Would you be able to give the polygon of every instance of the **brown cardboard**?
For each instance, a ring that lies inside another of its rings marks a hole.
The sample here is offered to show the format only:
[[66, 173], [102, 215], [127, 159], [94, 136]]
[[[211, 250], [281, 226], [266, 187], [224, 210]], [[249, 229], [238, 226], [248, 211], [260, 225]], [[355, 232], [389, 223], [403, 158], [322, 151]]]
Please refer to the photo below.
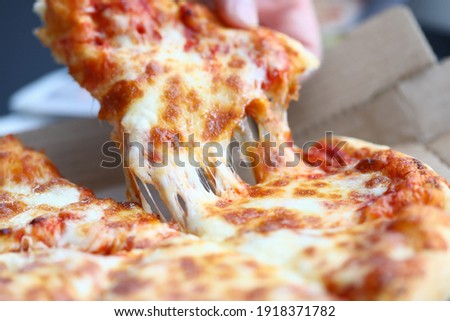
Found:
[[65, 121], [34, 131], [18, 135], [25, 145], [32, 147], [38, 150], [43, 150], [56, 165], [62, 175], [77, 184], [88, 187], [96, 191], [101, 197], [113, 197], [120, 201], [125, 199], [122, 169], [105, 169], [100, 166], [102, 160], [104, 159], [102, 153], [102, 145], [109, 140], [111, 128], [110, 126], [95, 119], [93, 120], [80, 119], [76, 120]]
[[[450, 131], [447, 132], [447, 133], [427, 144], [428, 149], [431, 151], [444, 163], [450, 168]], [[450, 177], [446, 177], [449, 181], [450, 183]]]
[[304, 86], [299, 103], [292, 106], [289, 117], [296, 136], [302, 132], [318, 126], [325, 121], [351, 108], [355, 108], [390, 88], [394, 87], [399, 80], [407, 78], [435, 64], [436, 59], [412, 15], [407, 9], [400, 7], [390, 11], [373, 19], [351, 33], [343, 43], [328, 52], [325, 56], [321, 69]]
[[439, 65], [436, 65], [418, 76], [404, 81], [399, 85], [399, 89], [408, 102], [409, 110], [413, 115], [417, 123], [416, 129], [420, 133], [418, 138], [422, 141], [427, 142], [450, 129], [450, 59], [447, 59]]
[[[402, 143], [415, 140], [416, 134], [414, 119], [406, 114], [407, 106], [407, 102], [402, 95], [398, 92], [397, 86], [375, 97], [351, 108], [339, 112], [323, 120], [314, 126], [303, 130], [299, 129], [294, 134], [296, 141], [311, 141], [323, 136], [326, 131], [331, 131], [336, 135], [355, 137], [376, 143], [390, 145]], [[295, 128], [299, 127], [290, 120], [291, 127]], [[398, 126], [399, 122], [403, 125]]]
[[322, 137], [326, 131], [331, 131], [336, 135], [356, 137], [377, 143], [389, 145], [424, 161], [450, 181], [450, 58], [438, 64], [411, 13], [405, 7], [399, 7], [375, 18], [356, 30], [338, 47], [327, 53], [322, 67], [304, 87], [299, 102], [291, 107], [289, 117], [295, 140], [301, 143]]
[[[305, 141], [322, 137], [326, 131], [332, 131], [337, 135], [352, 136], [391, 146], [420, 159], [432, 166], [439, 173], [450, 180], [450, 88], [450, 60], [438, 63], [412, 15], [407, 9], [400, 7], [376, 17], [350, 34], [341, 44], [326, 54], [322, 68], [304, 85], [299, 103], [294, 103], [289, 112], [290, 122], [296, 141], [299, 145]], [[40, 149], [44, 149], [65, 176], [75, 182], [94, 189], [99, 195], [124, 199], [124, 185], [121, 169], [111, 170], [100, 168], [102, 158], [101, 145], [109, 139], [110, 126], [95, 120], [71, 120], [20, 136], [27, 145]]]

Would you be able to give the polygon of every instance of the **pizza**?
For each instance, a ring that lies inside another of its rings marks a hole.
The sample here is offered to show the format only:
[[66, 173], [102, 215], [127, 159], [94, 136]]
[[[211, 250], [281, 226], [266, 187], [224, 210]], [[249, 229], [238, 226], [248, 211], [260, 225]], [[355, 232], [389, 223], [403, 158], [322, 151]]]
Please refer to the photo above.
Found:
[[[423, 162], [385, 147], [346, 137], [323, 140], [303, 151], [293, 143], [286, 112], [289, 102], [297, 97], [299, 79], [319, 66], [318, 61], [300, 44], [284, 35], [262, 28], [239, 30], [227, 28], [204, 6], [191, 1], [47, 0], [38, 2], [36, 8], [45, 24], [36, 34], [51, 50], [58, 61], [66, 64], [74, 78], [101, 103], [100, 118], [109, 121], [114, 127], [113, 135], [131, 162], [125, 171], [130, 195], [148, 211], [153, 208], [148, 186], [155, 188], [181, 229], [228, 249], [320, 285], [327, 294], [338, 299], [375, 300], [446, 299], [450, 293], [450, 242], [450, 195], [448, 183]], [[250, 143], [251, 163], [256, 184], [246, 183], [233, 168], [228, 148], [233, 139]], [[211, 147], [225, 151], [206, 158]], [[264, 144], [268, 138], [273, 144], [267, 148]]]
[[[100, 118], [110, 121], [115, 127], [113, 137], [122, 142], [127, 134], [129, 141], [143, 144], [144, 152], [137, 148], [130, 149], [130, 168], [128, 178], [131, 194], [140, 199], [138, 184], [154, 184], [170, 208], [181, 212], [175, 192], [168, 187], [173, 186], [183, 194], [191, 187], [197, 195], [202, 191], [198, 168], [188, 165], [182, 169], [172, 162], [164, 167], [150, 166], [160, 161], [161, 155], [159, 148], [165, 142], [187, 141], [190, 136], [201, 144], [194, 157], [201, 160], [202, 146], [212, 141], [225, 145], [237, 131], [248, 133], [247, 125], [242, 120], [248, 113], [264, 123], [268, 132], [276, 133], [278, 141], [291, 141], [290, 130], [285, 122], [287, 103], [298, 94], [298, 79], [318, 66], [317, 59], [300, 44], [284, 35], [267, 29], [241, 30], [226, 28], [202, 5], [185, 1], [78, 1], [38, 1], [35, 8], [46, 24], [36, 32], [44, 44], [51, 47], [56, 60], [67, 64], [73, 77], [96, 98], [101, 102]], [[233, 189], [243, 189], [242, 182], [223, 161], [221, 166], [213, 168], [200, 164], [218, 195]], [[211, 193], [202, 193], [201, 198], [214, 198]], [[180, 156], [183, 161], [187, 156], [183, 150]], [[192, 200], [184, 199], [187, 204]], [[139, 166], [142, 160], [145, 166]], [[169, 180], [162, 177], [171, 176]]]
[[134, 204], [120, 204], [109, 199], [98, 199], [88, 190], [77, 186], [62, 178], [53, 165], [43, 154], [23, 147], [17, 139], [10, 136], [0, 140], [0, 300], [232, 300], [265, 300], [274, 299], [299, 300], [326, 299], [330, 297], [320, 286], [272, 266], [260, 263], [250, 256], [241, 255], [221, 246], [181, 232], [177, 228], [163, 223]]

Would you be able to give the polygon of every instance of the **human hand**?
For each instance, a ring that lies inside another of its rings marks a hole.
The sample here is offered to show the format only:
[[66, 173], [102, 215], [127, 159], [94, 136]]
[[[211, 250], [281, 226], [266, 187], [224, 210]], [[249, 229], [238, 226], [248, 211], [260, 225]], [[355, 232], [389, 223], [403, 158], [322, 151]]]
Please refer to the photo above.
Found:
[[322, 51], [321, 40], [318, 22], [316, 16], [314, 6], [311, 0], [213, 0], [218, 13], [224, 22], [233, 27], [244, 28], [250, 28], [258, 26], [259, 24], [286, 34], [298, 40], [307, 48], [318, 57], [321, 57]]

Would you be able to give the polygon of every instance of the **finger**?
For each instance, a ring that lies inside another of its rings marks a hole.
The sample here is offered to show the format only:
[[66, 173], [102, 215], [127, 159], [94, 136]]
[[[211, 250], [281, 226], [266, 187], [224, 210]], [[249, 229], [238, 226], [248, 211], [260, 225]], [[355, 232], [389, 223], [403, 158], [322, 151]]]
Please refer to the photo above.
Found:
[[244, 28], [248, 28], [257, 27], [259, 22], [257, 6], [254, 0], [215, 0], [217, 9], [220, 16], [224, 21], [224, 22], [233, 27]]
[[269, 0], [258, 0], [258, 10], [261, 24], [284, 33], [300, 41], [303, 45], [320, 58], [322, 54], [322, 50], [320, 30], [312, 0], [281, 0], [277, 1]]

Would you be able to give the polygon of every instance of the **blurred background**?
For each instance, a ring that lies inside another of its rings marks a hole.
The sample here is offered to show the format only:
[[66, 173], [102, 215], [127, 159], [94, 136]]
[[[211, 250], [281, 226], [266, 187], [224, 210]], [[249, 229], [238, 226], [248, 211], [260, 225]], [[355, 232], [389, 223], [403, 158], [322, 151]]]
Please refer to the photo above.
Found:
[[[2, 1], [0, 13], [0, 26], [3, 31], [3, 47], [0, 51], [0, 134], [10, 131], [10, 127], [17, 131], [35, 128], [51, 121], [51, 117], [45, 116], [30, 116], [20, 113], [22, 106], [30, 103], [36, 103], [36, 110], [39, 114], [39, 108], [60, 108], [60, 102], [70, 100], [74, 95], [77, 101], [87, 100], [92, 116], [99, 106], [87, 95], [79, 91], [75, 85], [64, 75], [64, 71], [57, 72], [43, 78], [42, 76], [61, 68], [53, 62], [48, 50], [42, 47], [36, 38], [32, 35], [32, 30], [40, 24], [39, 20], [31, 11], [34, 0], [17, 0], [15, 1]], [[344, 37], [347, 32], [372, 15], [376, 14], [395, 4], [403, 3], [411, 7], [436, 54], [440, 58], [450, 56], [450, 0], [319, 0], [315, 0], [324, 36], [324, 41], [327, 48], [331, 47]], [[31, 83], [26, 88], [17, 94], [18, 90]], [[15, 113], [10, 113], [11, 106], [15, 107]], [[15, 92], [15, 99], [10, 99]], [[76, 114], [72, 116], [82, 116]]]

